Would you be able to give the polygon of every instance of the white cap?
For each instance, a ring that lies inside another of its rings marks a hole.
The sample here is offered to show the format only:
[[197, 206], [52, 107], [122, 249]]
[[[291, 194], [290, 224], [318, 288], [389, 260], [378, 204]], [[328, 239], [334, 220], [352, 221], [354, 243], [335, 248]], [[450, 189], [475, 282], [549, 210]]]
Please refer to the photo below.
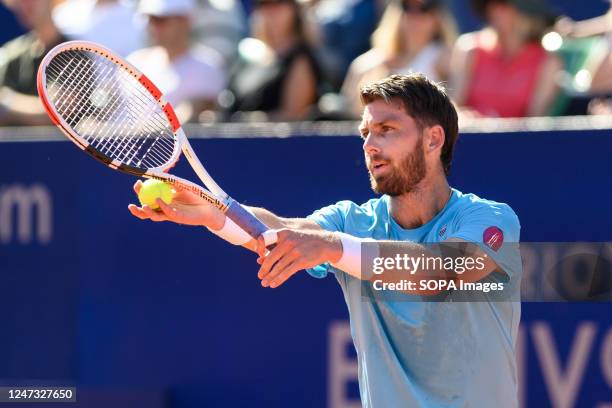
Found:
[[194, 13], [196, 8], [196, 4], [195, 0], [140, 0], [139, 2], [138, 11], [143, 14], [161, 17], [169, 16], [186, 15]]

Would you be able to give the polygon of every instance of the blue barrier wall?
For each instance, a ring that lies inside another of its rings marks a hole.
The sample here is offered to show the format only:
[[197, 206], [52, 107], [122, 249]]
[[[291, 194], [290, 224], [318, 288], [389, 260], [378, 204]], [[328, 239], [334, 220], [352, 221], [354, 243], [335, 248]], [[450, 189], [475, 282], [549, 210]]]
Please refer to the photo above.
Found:
[[[259, 288], [254, 254], [227, 244], [200, 228], [143, 222], [131, 217], [126, 208], [134, 200], [131, 177], [104, 168], [66, 142], [0, 142], [0, 303], [2, 331], [0, 338], [0, 381], [6, 384], [76, 382], [81, 393], [80, 406], [245, 407], [337, 407], [356, 398], [355, 378], [335, 371], [330, 361], [352, 364], [354, 357], [346, 330], [347, 314], [340, 290], [333, 279], [317, 280], [300, 273], [279, 290]], [[521, 133], [465, 134], [459, 139], [450, 182], [458, 189], [510, 204], [520, 216], [524, 241], [612, 241], [610, 206], [612, 199], [609, 153], [612, 149], [610, 130]], [[284, 216], [300, 216], [343, 198], [361, 202], [371, 197], [358, 137], [306, 137], [193, 140], [194, 147], [220, 185], [243, 203], [264, 206]], [[612, 402], [612, 321], [610, 304], [524, 304], [519, 356], [524, 399], [528, 407], [593, 407]], [[182, 162], [175, 173], [192, 178], [188, 165]]]

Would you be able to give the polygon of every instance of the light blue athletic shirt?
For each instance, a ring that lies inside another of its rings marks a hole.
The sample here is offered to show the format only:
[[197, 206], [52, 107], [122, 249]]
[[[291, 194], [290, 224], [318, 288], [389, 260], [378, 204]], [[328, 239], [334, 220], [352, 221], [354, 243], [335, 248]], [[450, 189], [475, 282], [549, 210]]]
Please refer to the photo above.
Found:
[[[362, 296], [361, 281], [326, 264], [307, 270], [311, 275], [322, 278], [332, 271], [340, 284], [349, 310], [352, 335], [358, 356], [361, 399], [364, 408], [415, 408], [419, 407], [496, 408], [517, 407], [517, 372], [515, 360], [515, 347], [520, 317], [520, 302], [496, 302], [419, 302], [376, 300]], [[326, 230], [341, 231], [360, 238], [431, 243], [457, 238], [476, 243], [502, 268], [505, 274], [493, 273], [482, 281], [520, 283], [522, 267], [518, 246], [520, 230], [519, 219], [508, 205], [482, 199], [472, 194], [464, 194], [454, 189], [444, 209], [425, 225], [414, 229], [402, 229], [390, 216], [388, 195], [371, 200], [360, 206], [348, 201], [342, 201], [317, 211], [309, 217]]]

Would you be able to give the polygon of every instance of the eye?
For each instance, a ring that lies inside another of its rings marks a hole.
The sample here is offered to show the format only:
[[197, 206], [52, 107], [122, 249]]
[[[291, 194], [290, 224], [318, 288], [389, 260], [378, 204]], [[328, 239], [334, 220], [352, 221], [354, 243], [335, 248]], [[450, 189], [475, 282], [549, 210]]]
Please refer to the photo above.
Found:
[[360, 134], [361, 139], [364, 140], [368, 137], [369, 132], [365, 130], [363, 131], [361, 131]]
[[382, 125], [382, 130], [383, 132], [387, 132], [393, 130], [393, 128], [389, 126], [385, 125], [383, 127]]

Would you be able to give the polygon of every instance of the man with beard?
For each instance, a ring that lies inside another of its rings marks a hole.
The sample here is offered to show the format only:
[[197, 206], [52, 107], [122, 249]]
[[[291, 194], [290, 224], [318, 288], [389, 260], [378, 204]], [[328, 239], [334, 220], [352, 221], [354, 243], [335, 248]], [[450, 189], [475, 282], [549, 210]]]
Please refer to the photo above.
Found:
[[[129, 210], [138, 218], [205, 226], [228, 241], [245, 246], [259, 253], [259, 276], [264, 287], [277, 288], [299, 270], [306, 269], [312, 276], [323, 277], [332, 272], [341, 286], [350, 312], [351, 330], [358, 356], [361, 399], [364, 407], [518, 407], [515, 348], [520, 312], [519, 301], [494, 301], [487, 297], [478, 302], [458, 301], [455, 290], [412, 290], [405, 300], [372, 295], [371, 281], [378, 278], [367, 269], [361, 252], [372, 249], [388, 258], [401, 254], [436, 256], [426, 243], [458, 243], [452, 256], [456, 259], [470, 257], [483, 260], [482, 267], [468, 267], [459, 277], [464, 282], [509, 284], [517, 290], [521, 272], [521, 262], [517, 247], [520, 229], [519, 221], [509, 206], [451, 189], [447, 180], [458, 130], [456, 111], [443, 88], [420, 75], [395, 75], [360, 89], [364, 110], [359, 128], [373, 190], [383, 196], [359, 205], [345, 200], [321, 209], [304, 219], [281, 218], [264, 209], [251, 208], [252, 212], [275, 231], [265, 235], [277, 245], [268, 252], [263, 237], [255, 241], [217, 210], [188, 193], [180, 193], [170, 207], [159, 201], [162, 213], [130, 205]], [[450, 282], [460, 279], [456, 272], [435, 270], [433, 274]]]

